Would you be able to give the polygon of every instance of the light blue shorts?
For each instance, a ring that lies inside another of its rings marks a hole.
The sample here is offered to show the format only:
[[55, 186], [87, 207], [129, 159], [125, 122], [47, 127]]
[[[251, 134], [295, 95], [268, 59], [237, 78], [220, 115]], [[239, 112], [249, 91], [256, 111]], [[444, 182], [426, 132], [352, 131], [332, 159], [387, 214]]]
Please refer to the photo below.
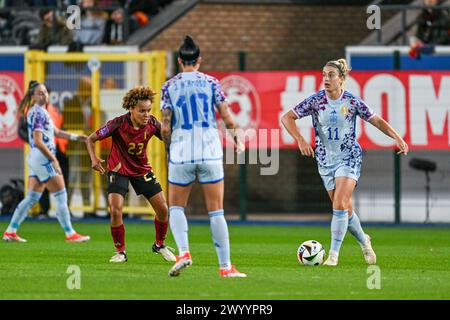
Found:
[[52, 178], [58, 175], [50, 161], [48, 159], [47, 162], [36, 161], [32, 161], [28, 158], [29, 177], [35, 177], [42, 183], [44, 183], [48, 181]]
[[357, 182], [360, 176], [361, 162], [358, 163], [357, 162], [353, 168], [343, 163], [338, 164], [330, 166], [318, 166], [319, 173], [323, 181], [325, 187], [327, 191], [329, 191], [336, 189], [335, 180], [336, 177], [347, 177], [353, 179]]
[[194, 182], [198, 177], [198, 180], [201, 184], [214, 183], [218, 182], [224, 179], [223, 161], [216, 161], [214, 162], [203, 163], [195, 164], [188, 163], [182, 164], [176, 164], [169, 162], [169, 172], [168, 177], [169, 183], [182, 186], [187, 186]]

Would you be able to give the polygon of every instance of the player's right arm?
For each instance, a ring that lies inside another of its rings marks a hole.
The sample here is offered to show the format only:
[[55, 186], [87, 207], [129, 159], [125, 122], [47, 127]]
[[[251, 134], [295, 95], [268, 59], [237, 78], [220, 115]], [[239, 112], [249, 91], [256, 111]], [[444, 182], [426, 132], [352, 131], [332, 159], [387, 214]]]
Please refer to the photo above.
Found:
[[310, 144], [304, 139], [295, 123], [295, 119], [296, 120], [309, 115], [313, 113], [313, 106], [315, 95], [313, 95], [299, 103], [292, 109], [287, 112], [282, 116], [281, 121], [283, 125], [291, 136], [296, 140], [300, 151], [302, 156], [314, 157], [314, 151]]
[[171, 141], [171, 136], [172, 132], [171, 127], [171, 123], [173, 114], [172, 109], [168, 108], [162, 110], [161, 132], [161, 136], [166, 146], [168, 149]]
[[95, 150], [95, 142], [99, 140], [97, 135], [94, 131], [86, 140], [86, 144], [87, 150], [91, 160], [91, 166], [94, 170], [98, 171], [102, 174], [106, 173], [105, 172], [105, 168], [101, 165], [106, 161], [96, 155]]
[[103, 126], [93, 133], [87, 137], [86, 141], [86, 145], [91, 161], [91, 166], [94, 170], [98, 171], [103, 175], [106, 171], [102, 165], [106, 161], [97, 156], [95, 152], [95, 142], [110, 137], [113, 133], [120, 125], [124, 121], [124, 116], [120, 116], [113, 119], [109, 121]]
[[172, 129], [172, 123], [173, 111], [174, 107], [173, 107], [169, 92], [169, 87], [173, 80], [171, 79], [162, 86], [161, 92], [160, 109], [162, 114], [161, 125], [161, 137], [165, 144], [167, 150], [169, 150], [171, 141]]
[[291, 136], [296, 140], [300, 151], [302, 156], [314, 157], [314, 151], [310, 144], [306, 141], [300, 133], [297, 126], [296, 126], [295, 122], [298, 118], [296, 114], [291, 110], [282, 116], [281, 121], [283, 125]]
[[48, 148], [43, 141], [43, 132], [39, 130], [34, 130], [33, 133], [33, 138], [34, 144], [38, 150], [39, 149], [42, 153], [43, 155], [51, 161], [53, 167], [58, 174], [62, 174], [62, 171], [56, 157]]

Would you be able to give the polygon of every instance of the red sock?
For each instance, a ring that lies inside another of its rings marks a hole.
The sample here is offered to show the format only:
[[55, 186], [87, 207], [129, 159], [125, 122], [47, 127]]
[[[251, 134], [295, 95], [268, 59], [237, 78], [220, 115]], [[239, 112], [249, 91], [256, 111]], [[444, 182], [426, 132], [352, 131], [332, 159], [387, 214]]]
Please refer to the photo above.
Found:
[[125, 251], [125, 229], [123, 224], [117, 227], [112, 227], [111, 225], [111, 232], [114, 244], [118, 253], [119, 252]]
[[155, 216], [154, 225], [155, 223], [156, 239], [156, 244], [159, 246], [163, 246], [165, 240], [168, 227], [168, 221], [164, 222], [159, 221]]

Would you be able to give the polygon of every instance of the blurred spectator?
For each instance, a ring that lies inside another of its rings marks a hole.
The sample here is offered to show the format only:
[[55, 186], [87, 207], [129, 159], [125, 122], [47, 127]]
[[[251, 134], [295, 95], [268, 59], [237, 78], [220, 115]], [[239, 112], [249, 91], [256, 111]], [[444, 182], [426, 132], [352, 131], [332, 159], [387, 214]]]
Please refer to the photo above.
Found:
[[155, 16], [160, 10], [159, 5], [157, 0], [121, 0], [120, 3], [124, 8], [127, 4], [131, 14], [138, 11], [142, 12], [148, 16]]
[[77, 0], [59, 0], [60, 4], [59, 5], [60, 8], [65, 8], [71, 5], [78, 5], [79, 3], [79, 1]]
[[104, 89], [116, 89], [118, 88], [118, 84], [116, 80], [112, 77], [106, 77], [102, 83], [101, 88]]
[[138, 22], [139, 26], [144, 26], [149, 22], [150, 18], [158, 14], [160, 10], [160, 8], [157, 0], [121, 0], [120, 2], [122, 6], [128, 9], [131, 15], [135, 17]]
[[53, 45], [68, 45], [72, 42], [73, 36], [72, 31], [66, 27], [65, 22], [59, 18], [54, 19], [54, 11], [50, 9], [42, 9], [39, 14], [43, 22], [40, 29], [37, 42], [36, 47], [40, 49], [46, 50], [48, 46]]
[[450, 19], [448, 9], [438, 9], [433, 7], [439, 4], [439, 0], [424, 0], [424, 4], [428, 7], [423, 9], [417, 20], [417, 31], [415, 37], [411, 37], [410, 42], [410, 49], [409, 56], [420, 60], [421, 54], [433, 54], [435, 45], [446, 45], [450, 44]]
[[106, 8], [110, 7], [114, 5], [116, 5], [115, 1], [111, 0], [98, 0], [97, 2], [99, 7], [102, 8]]
[[[83, 130], [83, 133], [90, 133], [92, 130], [90, 122], [91, 114], [91, 94], [92, 82], [90, 76], [82, 76], [79, 80], [77, 91], [71, 99], [65, 100], [63, 111], [64, 118], [66, 121], [66, 128], [70, 130]], [[92, 185], [91, 178], [90, 158], [87, 153], [85, 147], [80, 144], [76, 144], [70, 143], [68, 146], [70, 157], [69, 161], [73, 166], [78, 168], [70, 177], [70, 185], [73, 186], [77, 184], [82, 196], [82, 204], [86, 206], [90, 205], [90, 198]], [[76, 188], [68, 188], [68, 199], [71, 200]]]
[[5, 0], [5, 7], [29, 7], [33, 6], [33, 0]]
[[[125, 26], [124, 9], [120, 8], [115, 10], [111, 13], [111, 17], [107, 21], [104, 34], [103, 43], [108, 44], [122, 44], [126, 41]], [[132, 15], [128, 17], [128, 28], [127, 33], [128, 35], [132, 33], [137, 29], [138, 29], [139, 25], [135, 17]]]
[[422, 12], [418, 18], [417, 23], [417, 29], [416, 36], [418, 40], [425, 44], [439, 44], [443, 45], [450, 44], [450, 21], [449, 14], [447, 9], [437, 9], [433, 7], [439, 4], [439, 0], [424, 0], [424, 4], [428, 7], [422, 10]]
[[11, 37], [14, 41], [16, 45], [32, 45], [36, 44], [39, 32], [39, 29], [41, 24], [41, 20], [38, 15], [36, 11], [32, 11], [27, 9], [21, 9], [15, 11], [13, 15]]
[[160, 8], [163, 8], [170, 4], [173, 0], [157, 0], [158, 4], [159, 4]]
[[31, 2], [33, 6], [46, 7], [50, 7], [57, 8], [58, 6], [57, 0], [32, 0], [28, 2]]
[[107, 15], [104, 11], [89, 10], [98, 7], [97, 1], [93, 0], [82, 0], [81, 3], [82, 14], [81, 19], [81, 28], [75, 30], [74, 41], [75, 41], [84, 45], [96, 45], [102, 43]]
[[12, 39], [12, 26], [13, 16], [10, 11], [4, 11], [0, 12], [0, 42], [4, 45], [15, 45], [15, 43]]

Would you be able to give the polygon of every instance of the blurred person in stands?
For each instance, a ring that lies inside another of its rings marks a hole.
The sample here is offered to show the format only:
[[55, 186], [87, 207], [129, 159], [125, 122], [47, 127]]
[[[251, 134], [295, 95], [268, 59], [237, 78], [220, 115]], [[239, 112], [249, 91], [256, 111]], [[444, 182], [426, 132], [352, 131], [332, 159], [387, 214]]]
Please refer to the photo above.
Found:
[[[91, 94], [92, 83], [90, 76], [82, 76], [79, 80], [77, 91], [72, 98], [65, 101], [63, 110], [64, 118], [66, 122], [66, 127], [72, 130], [80, 130], [86, 133], [92, 131], [92, 126], [91, 117], [92, 119]], [[88, 155], [83, 146], [78, 144], [75, 145], [71, 143], [68, 147], [69, 150], [72, 155], [70, 158], [70, 163], [75, 167], [79, 168], [78, 172], [73, 172], [71, 179], [72, 184], [75, 184], [75, 181], [79, 181], [79, 187], [82, 197], [83, 206], [86, 206], [90, 204], [92, 184], [92, 176], [90, 173], [90, 160]], [[68, 191], [69, 200], [71, 200], [74, 192], [76, 188], [70, 188]], [[94, 214], [91, 212], [86, 212], [86, 214]]]
[[[111, 15], [106, 24], [104, 36], [103, 41], [104, 44], [110, 44], [114, 45], [119, 44], [123, 44], [126, 40], [127, 35], [129, 35], [139, 28], [139, 24], [135, 16], [130, 15], [126, 21], [124, 15], [124, 9], [120, 8], [113, 11]], [[126, 27], [125, 23], [127, 23], [128, 29], [125, 31]]]
[[42, 24], [40, 28], [38, 37], [36, 45], [36, 49], [40, 49], [45, 50], [51, 45], [69, 45], [73, 40], [73, 35], [72, 30], [68, 29], [64, 21], [59, 18], [55, 19], [54, 16], [54, 11], [51, 9], [42, 9], [39, 13], [39, 15], [42, 20]]
[[57, 8], [57, 0], [5, 0], [5, 6], [8, 7], [18, 6], [23, 7], [40, 7], [44, 6]]
[[97, 45], [102, 43], [103, 38], [104, 34], [107, 15], [106, 12], [97, 10], [92, 10], [98, 8], [97, 0], [82, 0], [81, 3], [81, 20], [80, 29], [74, 29], [74, 41], [83, 45]]
[[151, 18], [155, 16], [159, 13], [160, 9], [159, 5], [157, 0], [120, 0], [122, 7], [128, 7], [129, 13], [130, 11], [131, 16], [134, 16], [138, 23], [141, 27], [145, 25], [149, 22]]
[[85, 141], [87, 136], [81, 135], [71, 134], [56, 127], [45, 107], [48, 102], [49, 96], [45, 85], [36, 81], [31, 81], [28, 88], [25, 96], [20, 103], [19, 109], [21, 114], [26, 114], [27, 119], [30, 150], [27, 160], [29, 172], [28, 185], [28, 191], [26, 196], [18, 205], [15, 210], [7, 229], [3, 234], [3, 240], [10, 242], [28, 242], [17, 234], [17, 231], [22, 222], [26, 219], [28, 212], [39, 200], [46, 187], [52, 193], [56, 200], [56, 213], [58, 221], [63, 229], [67, 242], [85, 242], [90, 240], [89, 236], [80, 235], [73, 229], [70, 218], [70, 214], [68, 206], [66, 186], [63, 179], [60, 165], [56, 157], [56, 153], [55, 136], [68, 140]]
[[410, 40], [410, 50], [409, 55], [413, 58], [419, 59], [422, 54], [430, 54], [434, 53], [434, 45], [450, 45], [450, 18], [448, 10], [449, 9], [435, 8], [435, 6], [439, 5], [439, 0], [424, 0], [424, 5], [426, 6], [418, 17], [416, 22], [417, 28], [416, 34]]
[[106, 77], [103, 81], [101, 87], [103, 89], [118, 89], [118, 85], [116, 80], [112, 77]]

